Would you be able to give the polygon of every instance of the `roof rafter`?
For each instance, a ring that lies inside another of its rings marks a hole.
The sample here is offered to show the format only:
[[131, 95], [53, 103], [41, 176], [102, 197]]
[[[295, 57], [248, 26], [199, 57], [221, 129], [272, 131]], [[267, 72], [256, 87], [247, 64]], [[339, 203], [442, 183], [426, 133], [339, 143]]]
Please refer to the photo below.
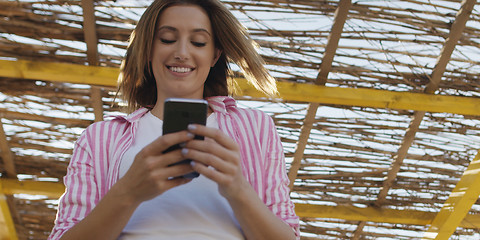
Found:
[[[480, 116], [480, 98], [437, 95], [421, 93], [401, 92], [396, 92], [384, 90], [366, 89], [357, 89], [319, 86], [310, 84], [278, 82], [278, 88], [281, 98], [286, 101], [310, 102], [341, 105], [378, 108], [450, 113], [476, 116]], [[60, 63], [39, 62], [20, 60], [14, 61], [0, 60], [0, 77], [14, 78], [19, 79], [29, 79], [56, 82], [65, 82], [110, 87], [116, 87], [117, 83], [116, 80], [119, 73], [118, 68], [93, 66], [85, 66], [76, 64]], [[259, 98], [266, 96], [257, 90], [243, 79], [237, 77], [236, 81], [241, 90], [240, 94]]]
[[[445, 45], [464, 0], [434, 2], [422, 0], [390, 1], [352, 1], [337, 47], [328, 47], [340, 0], [299, 0], [229, 1], [222, 0], [250, 33], [266, 63], [265, 67], [278, 79], [279, 94], [275, 100], [257, 91], [242, 78], [241, 69], [232, 64], [232, 72], [239, 91], [234, 93], [240, 107], [259, 109], [270, 115], [276, 126], [290, 167], [309, 105], [316, 102], [318, 109], [310, 112], [311, 128], [299, 166], [291, 196], [299, 216], [302, 239], [421, 239], [436, 217], [441, 218], [441, 209], [480, 148], [480, 46], [474, 41], [480, 37], [480, 25], [473, 20], [480, 18], [480, 1], [476, 3], [468, 21], [450, 57], [445, 59], [446, 69], [441, 69], [440, 56], [447, 56]], [[9, 61], [0, 61], [0, 115], [20, 181], [7, 178], [7, 170], [3, 168], [1, 182], [11, 218], [19, 239], [46, 239], [53, 225], [58, 196], [63, 192], [62, 179], [65, 175], [75, 142], [83, 130], [93, 123], [99, 108], [108, 116], [115, 116], [124, 111], [124, 104], [115, 94], [119, 69], [128, 45], [128, 37], [150, 2], [137, 1], [79, 0], [75, 1], [55, 0], [19, 0], [0, 3], [0, 59]], [[411, 132], [412, 145], [406, 147], [407, 154], [383, 204], [375, 206], [377, 198], [415, 112], [422, 113], [419, 130]], [[465, 201], [449, 214], [458, 216], [451, 220], [442, 219], [444, 227], [451, 222], [461, 220], [453, 235], [461, 239], [479, 236], [479, 200], [471, 206]], [[8, 236], [7, 222], [0, 220], [0, 239]], [[429, 85], [434, 91], [429, 93], [427, 86], [433, 77], [439, 79], [438, 86]], [[323, 76], [328, 82], [324, 86], [317, 84]], [[86, 31], [96, 34], [95, 38], [88, 37]], [[461, 215], [470, 208], [469, 214]]]
[[12, 240], [17, 240], [18, 236], [16, 230], [15, 225], [10, 209], [7, 197], [5, 193], [4, 192], [4, 188], [1, 182], [0, 183], [0, 189], [2, 190], [0, 193], [0, 233], [6, 234], [7, 239]]
[[[431, 76], [430, 82], [423, 91], [428, 94], [432, 94], [437, 90], [440, 81], [457, 43], [460, 38], [474, 6], [476, 1], [474, 0], [464, 0], [455, 20], [451, 27], [451, 30], [442, 50]], [[381, 206], [385, 201], [389, 191], [393, 184], [404, 160], [413, 141], [426, 112], [424, 111], [417, 111], [414, 115], [400, 147], [392, 163], [388, 174], [378, 195], [376, 203], [377, 206]]]
[[[340, 0], [339, 4], [335, 12], [333, 25], [327, 43], [319, 72], [316, 79], [315, 84], [320, 85], [325, 85], [332, 66], [333, 61], [343, 29], [344, 25], [346, 21], [351, 4], [351, 0]], [[289, 187], [293, 189], [295, 179], [300, 168], [304, 153], [313, 125], [318, 108], [321, 105], [318, 103], [311, 103], [308, 108], [297, 144], [292, 162], [288, 174], [290, 182]]]
[[[85, 40], [87, 47], [87, 56], [88, 62], [90, 66], [98, 66], [98, 40], [96, 30], [96, 22], [94, 4], [94, 0], [82, 0], [83, 16], [83, 28]], [[95, 121], [103, 121], [103, 105], [101, 93], [101, 89], [96, 86], [92, 86], [90, 98], [91, 98], [93, 109], [94, 109]]]
[[[15, 222], [12, 213], [11, 209], [14, 208], [13, 202], [10, 195], [9, 197], [2, 192], [0, 192], [0, 208], [1, 212], [0, 221], [5, 224], [6, 230], [4, 228], [4, 231], [8, 238], [14, 240], [18, 239], [15, 226]], [[9, 178], [10, 179], [17, 179], [17, 172], [15, 167], [14, 158], [10, 148], [6, 134], [3, 127], [3, 124], [0, 118], [0, 151], [6, 173], [6, 176], [2, 176], [3, 179]], [[0, 182], [0, 189], [4, 188], [3, 187]]]
[[1, 155], [6, 173], [8, 178], [17, 178], [17, 175], [15, 167], [13, 155], [10, 149], [7, 138], [3, 126], [3, 124], [0, 118], [0, 147]]
[[[424, 90], [425, 93], [432, 94], [437, 90], [447, 65], [464, 29], [467, 21], [472, 11], [476, 1], [474, 0], [464, 0], [460, 9], [457, 14], [454, 22], [451, 27], [449, 35], [446, 40], [431, 76], [430, 81]], [[412, 117], [412, 119], [396, 155], [394, 157], [391, 166], [375, 202], [376, 207], [381, 207], [386, 200], [389, 191], [393, 185], [410, 147], [415, 139], [415, 136], [426, 113], [425, 111], [416, 111]], [[364, 225], [360, 224], [355, 232], [354, 239], [358, 239], [361, 234]]]
[[480, 194], [480, 188], [477, 186], [480, 181], [480, 149], [476, 156], [469, 165], [468, 167], [440, 211], [436, 216], [428, 230], [425, 233], [423, 239], [436, 239], [434, 240], [448, 239], [454, 232], [468, 213], [472, 206], [477, 200]]
[[[327, 206], [310, 204], [296, 203], [296, 212], [300, 217], [311, 218], [329, 218], [342, 219], [350, 221], [364, 221], [383, 222], [395, 224], [403, 224], [426, 225], [431, 224], [436, 214], [431, 212], [427, 212], [415, 210], [384, 209], [373, 207], [359, 208], [361, 207], [339, 205], [335, 206]], [[3, 193], [8, 195], [21, 193], [35, 195], [41, 195], [56, 198], [60, 197], [64, 191], [64, 185], [60, 183], [32, 181], [21, 181], [9, 179], [0, 180]], [[467, 215], [459, 224], [461, 227], [473, 229], [480, 229], [480, 216], [476, 215]], [[477, 165], [480, 164], [477, 158]]]
[[[431, 224], [437, 213], [416, 210], [394, 209], [386, 209], [374, 207], [367, 207], [363, 208], [352, 206], [343, 205], [331, 206], [308, 204], [304, 204], [296, 203], [295, 206], [297, 214], [301, 217], [310, 218], [342, 219], [348, 221], [377, 222], [397, 224], [426, 225]], [[480, 228], [480, 216], [471, 214], [460, 220], [460, 227], [476, 229]]]

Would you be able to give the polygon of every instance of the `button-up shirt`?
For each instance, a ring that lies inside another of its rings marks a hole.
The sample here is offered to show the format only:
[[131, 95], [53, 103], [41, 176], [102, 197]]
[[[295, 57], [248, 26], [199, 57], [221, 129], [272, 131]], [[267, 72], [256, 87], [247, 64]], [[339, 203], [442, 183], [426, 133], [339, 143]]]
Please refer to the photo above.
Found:
[[[76, 142], [70, 163], [64, 181], [66, 188], [64, 195], [60, 198], [59, 207], [55, 224], [49, 239], [58, 239], [70, 228], [87, 216], [119, 178], [119, 165], [123, 155], [132, 143], [136, 133], [138, 120], [149, 110], [145, 108], [141, 108], [127, 116], [118, 116], [110, 120], [94, 123], [87, 128]], [[292, 228], [299, 239], [299, 219], [294, 210], [294, 205], [290, 199], [283, 148], [273, 121], [268, 115], [259, 110], [241, 108], [237, 107], [234, 99], [226, 96], [208, 97], [209, 107], [216, 113], [219, 129], [232, 138], [239, 146], [240, 150], [243, 175], [257, 193], [259, 197], [270, 210]]]

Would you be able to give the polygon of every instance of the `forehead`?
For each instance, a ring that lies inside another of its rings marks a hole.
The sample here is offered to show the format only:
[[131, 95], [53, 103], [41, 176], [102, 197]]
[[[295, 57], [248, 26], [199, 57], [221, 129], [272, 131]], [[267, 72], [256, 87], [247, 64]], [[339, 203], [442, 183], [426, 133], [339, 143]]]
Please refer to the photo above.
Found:
[[211, 33], [211, 23], [208, 15], [204, 9], [197, 5], [187, 4], [189, 5], [176, 5], [170, 6], [164, 9], [161, 13], [158, 18], [157, 24], [157, 28], [160, 28], [164, 26], [168, 26], [173, 27], [180, 30], [186, 28], [200, 29], [204, 29]]

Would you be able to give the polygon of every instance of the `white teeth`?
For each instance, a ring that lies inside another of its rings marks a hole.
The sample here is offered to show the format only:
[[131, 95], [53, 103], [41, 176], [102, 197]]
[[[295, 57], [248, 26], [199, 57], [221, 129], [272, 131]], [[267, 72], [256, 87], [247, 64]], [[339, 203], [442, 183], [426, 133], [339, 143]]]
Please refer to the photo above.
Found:
[[172, 72], [184, 73], [188, 72], [192, 70], [191, 68], [181, 67], [170, 67], [170, 70], [174, 71]]

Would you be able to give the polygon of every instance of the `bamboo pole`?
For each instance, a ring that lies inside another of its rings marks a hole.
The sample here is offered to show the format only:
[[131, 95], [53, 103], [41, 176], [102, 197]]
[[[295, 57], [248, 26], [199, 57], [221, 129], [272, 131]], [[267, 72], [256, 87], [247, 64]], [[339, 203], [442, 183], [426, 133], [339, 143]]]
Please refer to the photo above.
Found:
[[[310, 84], [286, 82], [278, 82], [278, 87], [281, 99], [285, 101], [291, 101], [366, 107], [392, 109], [450, 113], [475, 116], [480, 116], [480, 102], [479, 98], [427, 94], [423, 93], [399, 92], [361, 88], [357, 89], [350, 88], [330, 87], [321, 86]], [[116, 86], [116, 80], [119, 72], [117, 68], [110, 67], [84, 66], [75, 64], [39, 62], [22, 60], [14, 61], [4, 60], [0, 60], [0, 77], [14, 78], [19, 79], [31, 79], [58, 82], [68, 82], [72, 83], [111, 87]], [[237, 78], [235, 80], [240, 88], [240, 96], [246, 96], [263, 98], [266, 96], [258, 91], [243, 79]], [[72, 120], [72, 122], [86, 121], [88, 120]]]
[[5, 170], [7, 174], [7, 177], [12, 178], [17, 178], [14, 161], [13, 159], [13, 155], [10, 149], [10, 147], [8, 143], [7, 137], [4, 130], [3, 125], [0, 118], [0, 146], [1, 154], [4, 165]]
[[[88, 62], [90, 66], [98, 66], [98, 40], [96, 30], [96, 21], [94, 5], [94, 0], [82, 0], [83, 16], [84, 21], [83, 26], [85, 41], [87, 45], [87, 56]], [[94, 111], [95, 118], [95, 122], [102, 121], [103, 119], [103, 105], [101, 89], [96, 86], [92, 86], [90, 95], [91, 101]]]
[[461, 225], [462, 220], [466, 217], [473, 204], [478, 200], [480, 193], [480, 189], [479, 185], [480, 181], [480, 149], [474, 159], [473, 159], [447, 200], [445, 202], [439, 213], [435, 217], [429, 228], [425, 233], [422, 239], [427, 240], [447, 240], [455, 231], [457, 227]]
[[[322, 62], [315, 83], [317, 85], [325, 85], [327, 80], [338, 45], [344, 25], [346, 21], [351, 4], [351, 0], [340, 0], [339, 4], [335, 12], [334, 21], [331, 33], [328, 39], [326, 48]], [[288, 173], [289, 182], [289, 187], [292, 191], [296, 177], [301, 166], [301, 162], [303, 158], [303, 154], [307, 145], [308, 141], [319, 105], [318, 103], [311, 103], [308, 108], [297, 144], [293, 160]]]

